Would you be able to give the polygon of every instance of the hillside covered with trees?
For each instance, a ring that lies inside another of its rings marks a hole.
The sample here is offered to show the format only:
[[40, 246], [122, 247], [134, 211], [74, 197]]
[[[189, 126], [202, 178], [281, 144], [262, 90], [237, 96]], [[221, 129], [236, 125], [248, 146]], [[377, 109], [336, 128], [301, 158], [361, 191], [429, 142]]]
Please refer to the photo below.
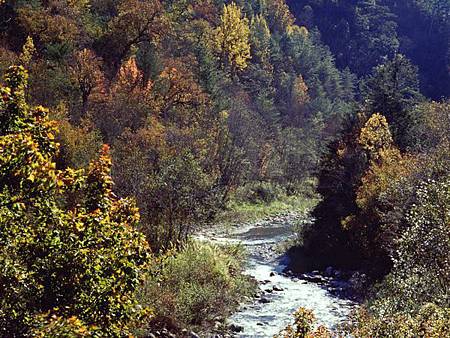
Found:
[[[244, 272], [245, 254], [240, 247], [209, 244], [191, 239], [195, 231], [236, 215], [238, 208], [272, 208], [275, 202], [321, 197], [311, 214], [315, 221], [302, 227], [296, 249], [311, 261], [313, 270], [331, 265], [366, 273], [364, 303], [346, 328], [356, 337], [416, 336], [441, 337], [449, 334], [450, 315], [450, 2], [446, 0], [363, 1], [205, 0], [0, 0], [0, 169], [0, 337], [150, 337], [163, 332], [182, 337], [198, 332], [207, 335], [218, 320], [225, 321], [243, 299], [255, 293], [255, 283]], [[296, 313], [297, 332], [286, 330], [286, 337], [306, 337], [310, 330], [308, 311]], [[331, 334], [320, 330], [317, 337]]]

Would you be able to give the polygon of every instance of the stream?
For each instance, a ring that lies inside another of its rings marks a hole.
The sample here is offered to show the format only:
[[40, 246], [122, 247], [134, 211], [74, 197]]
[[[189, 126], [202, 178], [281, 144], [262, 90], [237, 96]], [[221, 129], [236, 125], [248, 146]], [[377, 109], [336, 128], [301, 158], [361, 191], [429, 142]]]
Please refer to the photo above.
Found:
[[303, 277], [315, 277], [313, 278], [305, 278], [284, 273], [288, 263], [288, 256], [275, 253], [277, 245], [295, 235], [293, 231], [294, 214], [288, 214], [260, 222], [233, 227], [229, 230], [212, 228], [199, 234], [197, 238], [220, 243], [239, 243], [245, 246], [248, 253], [247, 265], [245, 273], [254, 277], [259, 283], [260, 290], [257, 296], [249, 303], [243, 304], [238, 312], [229, 319], [230, 326], [234, 332], [234, 337], [272, 337], [289, 324], [293, 322], [292, 314], [300, 307], [304, 307], [313, 311], [319, 325], [323, 325], [332, 330], [339, 324], [343, 322], [357, 303], [349, 299], [332, 293], [331, 286], [335, 286], [342, 282], [337, 279], [318, 275], [303, 275]]

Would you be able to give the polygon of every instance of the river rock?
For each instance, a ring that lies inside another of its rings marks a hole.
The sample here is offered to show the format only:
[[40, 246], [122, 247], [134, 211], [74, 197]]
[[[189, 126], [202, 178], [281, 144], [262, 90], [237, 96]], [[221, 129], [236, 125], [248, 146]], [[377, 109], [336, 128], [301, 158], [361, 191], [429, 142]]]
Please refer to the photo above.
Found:
[[330, 277], [332, 277], [334, 274], [334, 269], [330, 266], [326, 268], [325, 271], [325, 276]]
[[274, 290], [272, 291], [277, 291], [278, 292], [283, 291], [285, 290], [281, 287], [276, 285], [274, 285], [272, 289]]
[[260, 303], [265, 304], [270, 303], [270, 300], [268, 298], [262, 297], [261, 297], [259, 301]]
[[231, 324], [229, 327], [229, 329], [233, 332], [242, 332], [244, 330], [243, 326], [242, 326], [235, 324]]
[[303, 274], [302, 273], [301, 278], [307, 281], [317, 283], [321, 283], [326, 282], [326, 279], [322, 276], [321, 275], [312, 273], [313, 274]]
[[272, 271], [270, 274], [270, 277], [274, 277], [276, 275], [275, 272]]

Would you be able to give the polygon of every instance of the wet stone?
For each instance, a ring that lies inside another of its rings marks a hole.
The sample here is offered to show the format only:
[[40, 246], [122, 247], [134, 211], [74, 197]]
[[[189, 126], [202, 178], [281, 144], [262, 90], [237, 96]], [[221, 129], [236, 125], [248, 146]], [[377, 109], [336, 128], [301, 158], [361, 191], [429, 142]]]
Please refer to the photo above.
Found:
[[274, 285], [273, 287], [273, 291], [280, 292], [285, 290], [281, 287], [277, 285]]
[[229, 327], [230, 330], [234, 332], [241, 332], [245, 329], [241, 326], [236, 324], [231, 324]]

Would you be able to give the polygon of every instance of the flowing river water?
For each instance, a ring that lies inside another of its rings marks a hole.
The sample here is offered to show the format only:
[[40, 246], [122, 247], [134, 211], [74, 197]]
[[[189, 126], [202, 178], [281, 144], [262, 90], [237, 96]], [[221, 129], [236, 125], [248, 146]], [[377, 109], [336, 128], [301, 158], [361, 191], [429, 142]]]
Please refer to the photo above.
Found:
[[287, 257], [276, 253], [277, 246], [294, 235], [293, 230], [293, 222], [295, 218], [293, 215], [285, 215], [261, 222], [227, 229], [211, 229], [203, 232], [197, 237], [218, 243], [240, 243], [247, 249], [248, 257], [246, 273], [252, 276], [259, 282], [260, 290], [258, 296], [249, 303], [242, 305], [239, 311], [232, 316], [229, 321], [236, 332], [235, 337], [272, 337], [293, 321], [292, 313], [301, 306], [313, 310], [318, 323], [332, 329], [345, 320], [351, 311], [357, 305], [352, 300], [334, 295], [330, 292], [329, 284], [309, 281], [283, 273], [289, 261]]

